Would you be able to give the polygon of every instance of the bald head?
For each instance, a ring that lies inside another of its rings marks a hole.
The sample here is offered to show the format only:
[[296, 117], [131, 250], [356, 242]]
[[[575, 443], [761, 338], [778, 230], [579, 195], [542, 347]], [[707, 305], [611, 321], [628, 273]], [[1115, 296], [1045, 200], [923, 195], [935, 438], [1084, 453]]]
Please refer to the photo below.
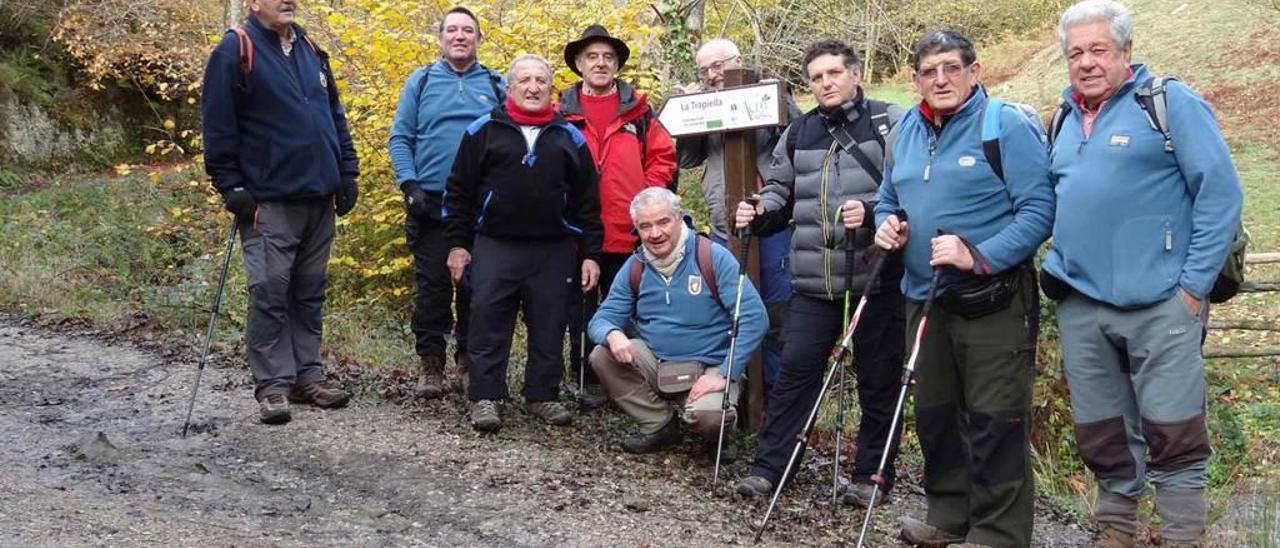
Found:
[[717, 38], [704, 43], [698, 50], [695, 56], [698, 78], [705, 85], [712, 88], [718, 89], [723, 87], [723, 75], [725, 70], [742, 67], [740, 51], [732, 41], [721, 38]]

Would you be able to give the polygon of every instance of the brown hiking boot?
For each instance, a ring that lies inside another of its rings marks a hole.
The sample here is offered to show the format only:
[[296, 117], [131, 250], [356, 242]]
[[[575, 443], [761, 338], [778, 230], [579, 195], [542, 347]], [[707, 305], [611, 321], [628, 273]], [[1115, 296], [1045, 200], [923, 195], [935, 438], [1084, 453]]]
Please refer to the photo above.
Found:
[[455, 387], [460, 393], [465, 393], [467, 389], [471, 361], [467, 350], [463, 349], [454, 353], [454, 367], [446, 376], [451, 387]]
[[1127, 533], [1115, 528], [1104, 525], [1101, 530], [1092, 539], [1088, 546], [1091, 548], [1133, 548], [1135, 545], [1135, 539], [1133, 534]]
[[262, 397], [259, 401], [260, 407], [260, 421], [265, 424], [274, 425], [285, 424], [291, 420], [291, 414], [288, 401], [285, 397], [279, 394], [270, 394]]
[[331, 409], [344, 407], [348, 404], [350, 396], [346, 391], [327, 385], [319, 380], [294, 389], [288, 399], [294, 403], [309, 404], [322, 408]]
[[774, 487], [773, 483], [767, 479], [759, 476], [752, 475], [744, 478], [736, 485], [736, 492], [740, 495], [747, 497], [753, 497], [769, 496], [773, 493]]
[[608, 399], [601, 384], [593, 384], [589, 383], [582, 387], [577, 397], [578, 401], [583, 409], [596, 409], [601, 407], [608, 403]]
[[471, 403], [470, 412], [470, 420], [474, 429], [485, 432], [496, 432], [501, 426], [501, 420], [498, 407], [498, 401], [494, 400], [479, 400]]
[[901, 527], [900, 538], [904, 541], [913, 546], [933, 548], [941, 548], [953, 544], [964, 543], [965, 535], [946, 531], [928, 524], [923, 521], [908, 516], [904, 516], [901, 521]]
[[415, 396], [424, 399], [438, 399], [444, 395], [444, 358], [434, 356], [423, 356], [421, 359], [419, 377], [415, 390]]
[[526, 411], [549, 424], [557, 426], [562, 426], [569, 425], [572, 420], [572, 415], [559, 401], [546, 401], [544, 402], [530, 402], [525, 405]]
[[872, 505], [872, 497], [874, 491], [874, 505], [878, 506], [890, 503], [891, 501], [888, 493], [882, 489], [876, 489], [874, 484], [866, 483], [853, 483], [844, 490], [841, 498], [841, 502], [846, 505], [851, 505], [866, 508]]

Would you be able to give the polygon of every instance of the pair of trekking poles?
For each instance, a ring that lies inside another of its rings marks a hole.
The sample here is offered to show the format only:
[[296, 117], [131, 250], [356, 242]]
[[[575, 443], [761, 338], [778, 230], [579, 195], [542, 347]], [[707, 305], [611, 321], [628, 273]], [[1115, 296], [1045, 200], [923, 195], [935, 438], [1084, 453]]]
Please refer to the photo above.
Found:
[[[761, 538], [782, 491], [806, 442], [833, 378], [838, 370], [840, 391], [838, 395], [836, 443], [832, 485], [832, 507], [836, 509], [836, 500], [840, 468], [840, 453], [844, 421], [845, 360], [852, 357], [852, 339], [879, 276], [890, 253], [884, 252], [877, 257], [852, 317], [847, 316], [852, 291], [851, 287], [846, 286], [845, 301], [846, 329], [835, 350], [818, 396], [797, 438], [795, 446], [772, 496], [765, 515], [754, 536], [753, 543], [758, 543]], [[902, 373], [900, 389], [883, 451], [875, 473], [871, 477], [873, 488], [859, 534], [857, 546], [862, 547], [881, 488], [886, 484], [885, 473], [892, 442], [902, 419], [903, 406], [909, 389], [914, 382], [914, 373], [942, 269], [935, 266], [929, 285], [926, 299], [916, 331], [911, 352]], [[849, 233], [846, 250], [846, 273], [853, 272], [853, 237]], [[900, 210], [894, 214], [906, 222], [905, 211]]]

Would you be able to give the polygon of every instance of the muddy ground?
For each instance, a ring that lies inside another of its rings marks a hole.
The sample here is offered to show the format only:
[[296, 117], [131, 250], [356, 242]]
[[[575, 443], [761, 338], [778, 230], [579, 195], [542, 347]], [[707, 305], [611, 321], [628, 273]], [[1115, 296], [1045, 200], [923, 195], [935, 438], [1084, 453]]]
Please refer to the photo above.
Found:
[[[385, 398], [397, 388], [364, 383], [350, 408], [338, 411], [296, 408], [293, 422], [280, 428], [258, 425], [249, 374], [232, 359], [217, 359], [206, 369], [190, 436], [179, 437], [195, 367], [189, 347], [105, 338], [88, 327], [53, 327], [0, 317], [0, 545], [121, 545], [158, 544], [187, 546], [414, 545], [437, 546], [715, 546], [748, 544], [765, 503], [709, 495], [711, 465], [690, 442], [668, 454], [636, 457], [615, 449], [626, 423], [616, 412], [592, 412], [568, 430], [542, 426], [509, 405], [506, 426], [498, 435], [478, 435], [467, 426], [460, 399], [421, 404]], [[852, 545], [862, 514], [845, 507], [833, 515], [823, 493], [829, 469], [806, 471], [781, 504], [761, 545]], [[872, 546], [899, 546], [886, 535], [903, 512], [922, 516], [923, 501], [907, 469], [893, 504], [884, 509]], [[1088, 533], [1044, 511], [1038, 517], [1037, 546], [1080, 546]], [[730, 481], [740, 478], [746, 470], [745, 458], [725, 471]]]

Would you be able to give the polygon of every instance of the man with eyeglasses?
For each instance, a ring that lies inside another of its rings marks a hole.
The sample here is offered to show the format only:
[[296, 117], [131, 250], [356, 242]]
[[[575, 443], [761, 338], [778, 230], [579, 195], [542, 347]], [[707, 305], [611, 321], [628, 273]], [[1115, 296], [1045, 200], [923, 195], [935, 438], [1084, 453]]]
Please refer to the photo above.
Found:
[[873, 240], [871, 217], [884, 157], [884, 138], [903, 113], [900, 107], [867, 98], [861, 86], [861, 60], [848, 44], [830, 39], [816, 42], [807, 51], [802, 64], [819, 106], [791, 122], [775, 146], [758, 206], [741, 201], [735, 209], [735, 226], [765, 236], [785, 231], [791, 233], [791, 285], [795, 292], [789, 305], [784, 330], [780, 371], [766, 406], [764, 425], [750, 475], [739, 482], [737, 492], [746, 496], [768, 496], [786, 478], [782, 477], [813, 406], [819, 399], [830, 352], [845, 328], [846, 293], [873, 284], [873, 291], [854, 339], [853, 350], [860, 414], [851, 486], [842, 496], [843, 503], [863, 506], [885, 503], [894, 479], [890, 470], [884, 489], [873, 499], [872, 477], [885, 450], [894, 463], [901, 431], [890, 440], [889, 425], [896, 399], [903, 356], [903, 299], [898, 286], [902, 268], [897, 256], [893, 256], [874, 280], [868, 252]]
[[[1029, 440], [1036, 343], [1039, 327], [1039, 299], [1032, 263], [1038, 246], [1047, 239], [1053, 218], [1053, 190], [1049, 180], [1043, 129], [1016, 108], [989, 100], [979, 81], [981, 68], [970, 40], [951, 31], [930, 31], [914, 45], [911, 57], [915, 85], [924, 100], [894, 129], [875, 211], [877, 244], [888, 252], [900, 252], [906, 269], [901, 284], [906, 299], [907, 337], [914, 341], [934, 272], [941, 269], [934, 306], [930, 310], [916, 363], [915, 414], [924, 460], [927, 515], [924, 521], [904, 516], [900, 537], [913, 545], [1030, 546], [1034, 499]], [[990, 138], [983, 129], [986, 123], [995, 123]]]
[[[769, 330], [762, 346], [763, 383], [765, 398], [778, 375], [782, 348], [781, 336], [787, 305], [791, 298], [790, 269], [790, 232], [785, 230], [759, 239], [760, 265], [760, 292], [769, 314]], [[701, 183], [702, 194], [709, 211], [713, 239], [723, 244], [728, 240], [728, 219], [725, 208], [725, 151], [723, 134], [711, 134], [678, 138], [676, 148], [680, 167], [689, 170], [706, 164]], [[725, 71], [743, 67], [740, 51], [732, 41], [718, 37], [703, 44], [695, 55], [699, 82], [676, 88], [676, 93], [689, 93], [723, 89]], [[782, 128], [763, 128], [755, 130], [757, 173], [766, 173]], [[788, 111], [788, 119], [796, 119], [802, 115], [788, 92], [784, 97]], [[763, 179], [757, 175], [758, 188], [763, 186]]]
[[[677, 170], [674, 147], [670, 136], [659, 122], [643, 94], [617, 76], [628, 60], [631, 51], [624, 41], [610, 35], [602, 25], [594, 24], [586, 28], [579, 39], [565, 45], [564, 61], [582, 80], [560, 94], [560, 114], [581, 131], [595, 161], [599, 179], [600, 216], [604, 226], [603, 252], [600, 257], [600, 287], [609, 288], [615, 275], [638, 244], [629, 211], [631, 199], [647, 187], [673, 187]], [[579, 333], [584, 329], [584, 319], [593, 315], [599, 300], [575, 295], [567, 305], [570, 309], [571, 370], [576, 373], [585, 366], [585, 386], [580, 387], [579, 401], [586, 407], [599, 407], [606, 402], [603, 390], [590, 367], [584, 363]]]

